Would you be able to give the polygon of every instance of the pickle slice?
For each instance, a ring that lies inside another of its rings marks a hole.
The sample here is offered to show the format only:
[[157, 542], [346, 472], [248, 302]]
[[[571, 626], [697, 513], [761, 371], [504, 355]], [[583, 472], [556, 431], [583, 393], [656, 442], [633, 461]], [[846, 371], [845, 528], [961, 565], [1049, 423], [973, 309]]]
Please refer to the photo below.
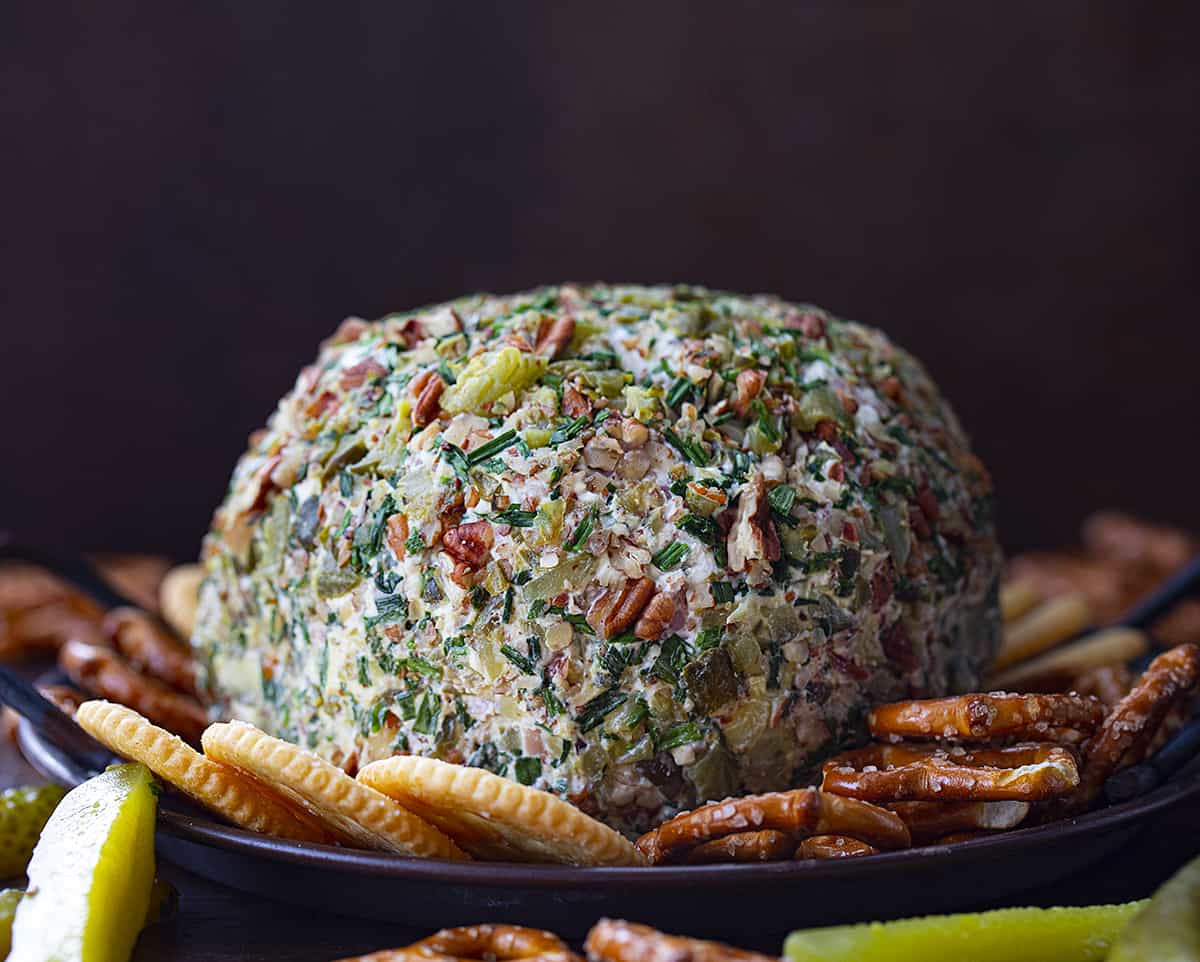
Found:
[[155, 785], [148, 769], [140, 764], [117, 765], [67, 793], [44, 828], [28, 868], [29, 887], [16, 910], [9, 962], [126, 962], [146, 918], [154, 874], [154, 834], [157, 802]]
[[0, 891], [0, 959], [6, 958], [10, 949], [13, 920], [18, 905], [24, 894], [20, 889], [5, 889]]
[[1138, 914], [1123, 931], [1109, 957], [1109, 962], [1192, 962], [1200, 958], [1200, 858], [1189, 863], [1160, 888], [1143, 911]]
[[923, 917], [890, 922], [820, 928], [794, 932], [785, 940], [784, 957], [787, 962], [892, 962], [903, 959], [940, 962], [1100, 962], [1130, 919], [1147, 903], [1143, 901], [1117, 905], [1053, 908], [1011, 908], [978, 913]]

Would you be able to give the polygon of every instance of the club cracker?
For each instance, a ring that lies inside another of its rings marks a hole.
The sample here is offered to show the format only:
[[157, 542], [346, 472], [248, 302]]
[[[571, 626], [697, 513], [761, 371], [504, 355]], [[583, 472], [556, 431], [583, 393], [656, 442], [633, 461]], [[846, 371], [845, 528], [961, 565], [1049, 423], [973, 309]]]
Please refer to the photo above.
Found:
[[434, 824], [475, 857], [494, 860], [561, 863], [587, 866], [644, 864], [640, 854], [625, 837], [552, 794], [519, 784], [481, 769], [416, 756], [397, 756], [371, 763], [358, 772], [358, 780], [390, 796]]
[[357, 847], [393, 852], [400, 855], [463, 860], [468, 857], [453, 841], [432, 825], [386, 795], [354, 780], [340, 769], [312, 753], [241, 722], [211, 724], [201, 739], [206, 755], [233, 767], [304, 807], [340, 838]]
[[122, 757], [143, 763], [157, 776], [194, 800], [240, 827], [261, 833], [294, 840], [331, 844], [337, 840], [306, 813], [297, 811], [284, 800], [228, 766], [208, 758], [193, 749], [178, 737], [156, 726], [132, 709], [102, 700], [93, 700], [82, 703], [75, 713], [76, 720], [88, 733]]

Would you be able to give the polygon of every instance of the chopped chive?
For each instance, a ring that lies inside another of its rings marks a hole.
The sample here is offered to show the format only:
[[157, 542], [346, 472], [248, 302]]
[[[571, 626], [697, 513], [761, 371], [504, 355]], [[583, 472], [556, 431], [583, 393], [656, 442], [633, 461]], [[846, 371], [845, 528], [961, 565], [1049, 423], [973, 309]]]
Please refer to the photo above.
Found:
[[721, 641], [723, 631], [722, 627], [718, 626], [717, 627], [705, 628], [698, 633], [696, 641], [697, 648], [701, 651], [706, 651], [719, 645]]
[[686, 399], [693, 389], [693, 385], [687, 378], [681, 377], [677, 377], [665, 397], [665, 401], [669, 407], [678, 407], [682, 401]]
[[514, 442], [517, 436], [515, 430], [508, 430], [498, 436], [474, 449], [466, 455], [469, 466], [474, 466], [502, 452]]
[[591, 419], [585, 416], [581, 416], [572, 420], [565, 425], [555, 430], [548, 441], [552, 445], [557, 445], [574, 438], [591, 424]]
[[664, 431], [665, 439], [693, 464], [699, 467], [705, 467], [710, 464], [711, 459], [703, 442], [690, 438], [682, 438], [670, 429]]
[[557, 716], [564, 711], [562, 704], [549, 687], [545, 684], [538, 689], [538, 693], [542, 699], [548, 716], [552, 718]]
[[577, 723], [581, 732], [586, 732], [602, 723], [608, 715], [625, 702], [629, 696], [615, 688], [611, 688], [596, 696], [586, 703], [576, 717]]
[[470, 462], [466, 453], [456, 446], [451, 444], [443, 444], [441, 451], [441, 456], [453, 469], [458, 478], [466, 484], [469, 480], [469, 472]]
[[662, 733], [658, 741], [657, 746], [660, 751], [670, 750], [699, 740], [703, 737], [703, 733], [697, 724], [692, 721], [675, 726]]
[[537, 511], [527, 511], [514, 507], [509, 507], [492, 515], [492, 519], [499, 523], [506, 524], [516, 527], [532, 527], [537, 517]]
[[501, 652], [522, 674], [531, 675], [538, 675], [538, 669], [531, 658], [521, 653], [511, 646], [506, 644], [501, 646]]
[[503, 623], [508, 623], [511, 619], [514, 602], [514, 591], [512, 587], [506, 588], [503, 605], [502, 618]]
[[667, 571], [677, 566], [690, 549], [687, 545], [681, 542], [674, 542], [652, 556], [651, 562], [662, 571]]
[[593, 532], [595, 520], [595, 512], [590, 510], [578, 524], [566, 545], [569, 550], [577, 550], [581, 548]]
[[718, 603], [731, 603], [734, 599], [734, 592], [733, 587], [728, 581], [718, 581], [712, 583], [710, 587], [713, 598]]

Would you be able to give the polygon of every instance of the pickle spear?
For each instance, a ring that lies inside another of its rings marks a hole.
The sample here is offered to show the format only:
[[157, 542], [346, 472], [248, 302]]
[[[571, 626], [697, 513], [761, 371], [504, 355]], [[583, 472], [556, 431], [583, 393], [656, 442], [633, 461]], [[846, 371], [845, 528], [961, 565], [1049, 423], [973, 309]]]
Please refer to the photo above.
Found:
[[6, 958], [11, 946], [11, 936], [13, 921], [16, 909], [24, 894], [20, 889], [5, 889], [0, 892], [0, 959]]
[[1109, 957], [1109, 962], [1194, 962], [1200, 958], [1200, 858], [1188, 864], [1162, 886], [1147, 905], [1126, 927]]
[[931, 962], [1100, 962], [1129, 920], [1147, 903], [1143, 901], [1116, 905], [1056, 908], [1013, 908], [978, 913], [925, 917], [882, 923], [841, 926], [798, 931], [788, 936], [784, 948], [785, 962], [893, 962], [910, 959]]
[[154, 835], [157, 800], [152, 775], [142, 764], [117, 765], [67, 793], [44, 828], [27, 870], [29, 886], [17, 909], [13, 929], [10, 962], [126, 962], [146, 918], [154, 874]]

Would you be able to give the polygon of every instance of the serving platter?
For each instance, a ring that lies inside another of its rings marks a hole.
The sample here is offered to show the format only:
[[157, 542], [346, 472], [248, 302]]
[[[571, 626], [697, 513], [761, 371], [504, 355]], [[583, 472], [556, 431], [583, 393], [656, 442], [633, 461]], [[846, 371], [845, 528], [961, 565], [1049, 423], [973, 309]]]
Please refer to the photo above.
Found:
[[[1200, 802], [1200, 763], [1193, 763], [1154, 790], [1134, 800], [1066, 820], [948, 846], [932, 846], [850, 860], [640, 868], [579, 868], [509, 863], [451, 862], [292, 842], [237, 829], [212, 821], [174, 795], [164, 794], [160, 808], [158, 847], [161, 856], [203, 877], [255, 895], [348, 915], [428, 928], [497, 921], [547, 928], [578, 938], [601, 916], [621, 917], [700, 936], [730, 938], [751, 931], [774, 937], [796, 927], [975, 909], [1017, 899], [1023, 891], [1048, 885], [1094, 864], [1128, 842], [1159, 813], [1176, 805]], [[44, 776], [74, 786], [88, 774], [51, 744], [30, 723], [22, 722], [17, 735], [24, 755]]]

